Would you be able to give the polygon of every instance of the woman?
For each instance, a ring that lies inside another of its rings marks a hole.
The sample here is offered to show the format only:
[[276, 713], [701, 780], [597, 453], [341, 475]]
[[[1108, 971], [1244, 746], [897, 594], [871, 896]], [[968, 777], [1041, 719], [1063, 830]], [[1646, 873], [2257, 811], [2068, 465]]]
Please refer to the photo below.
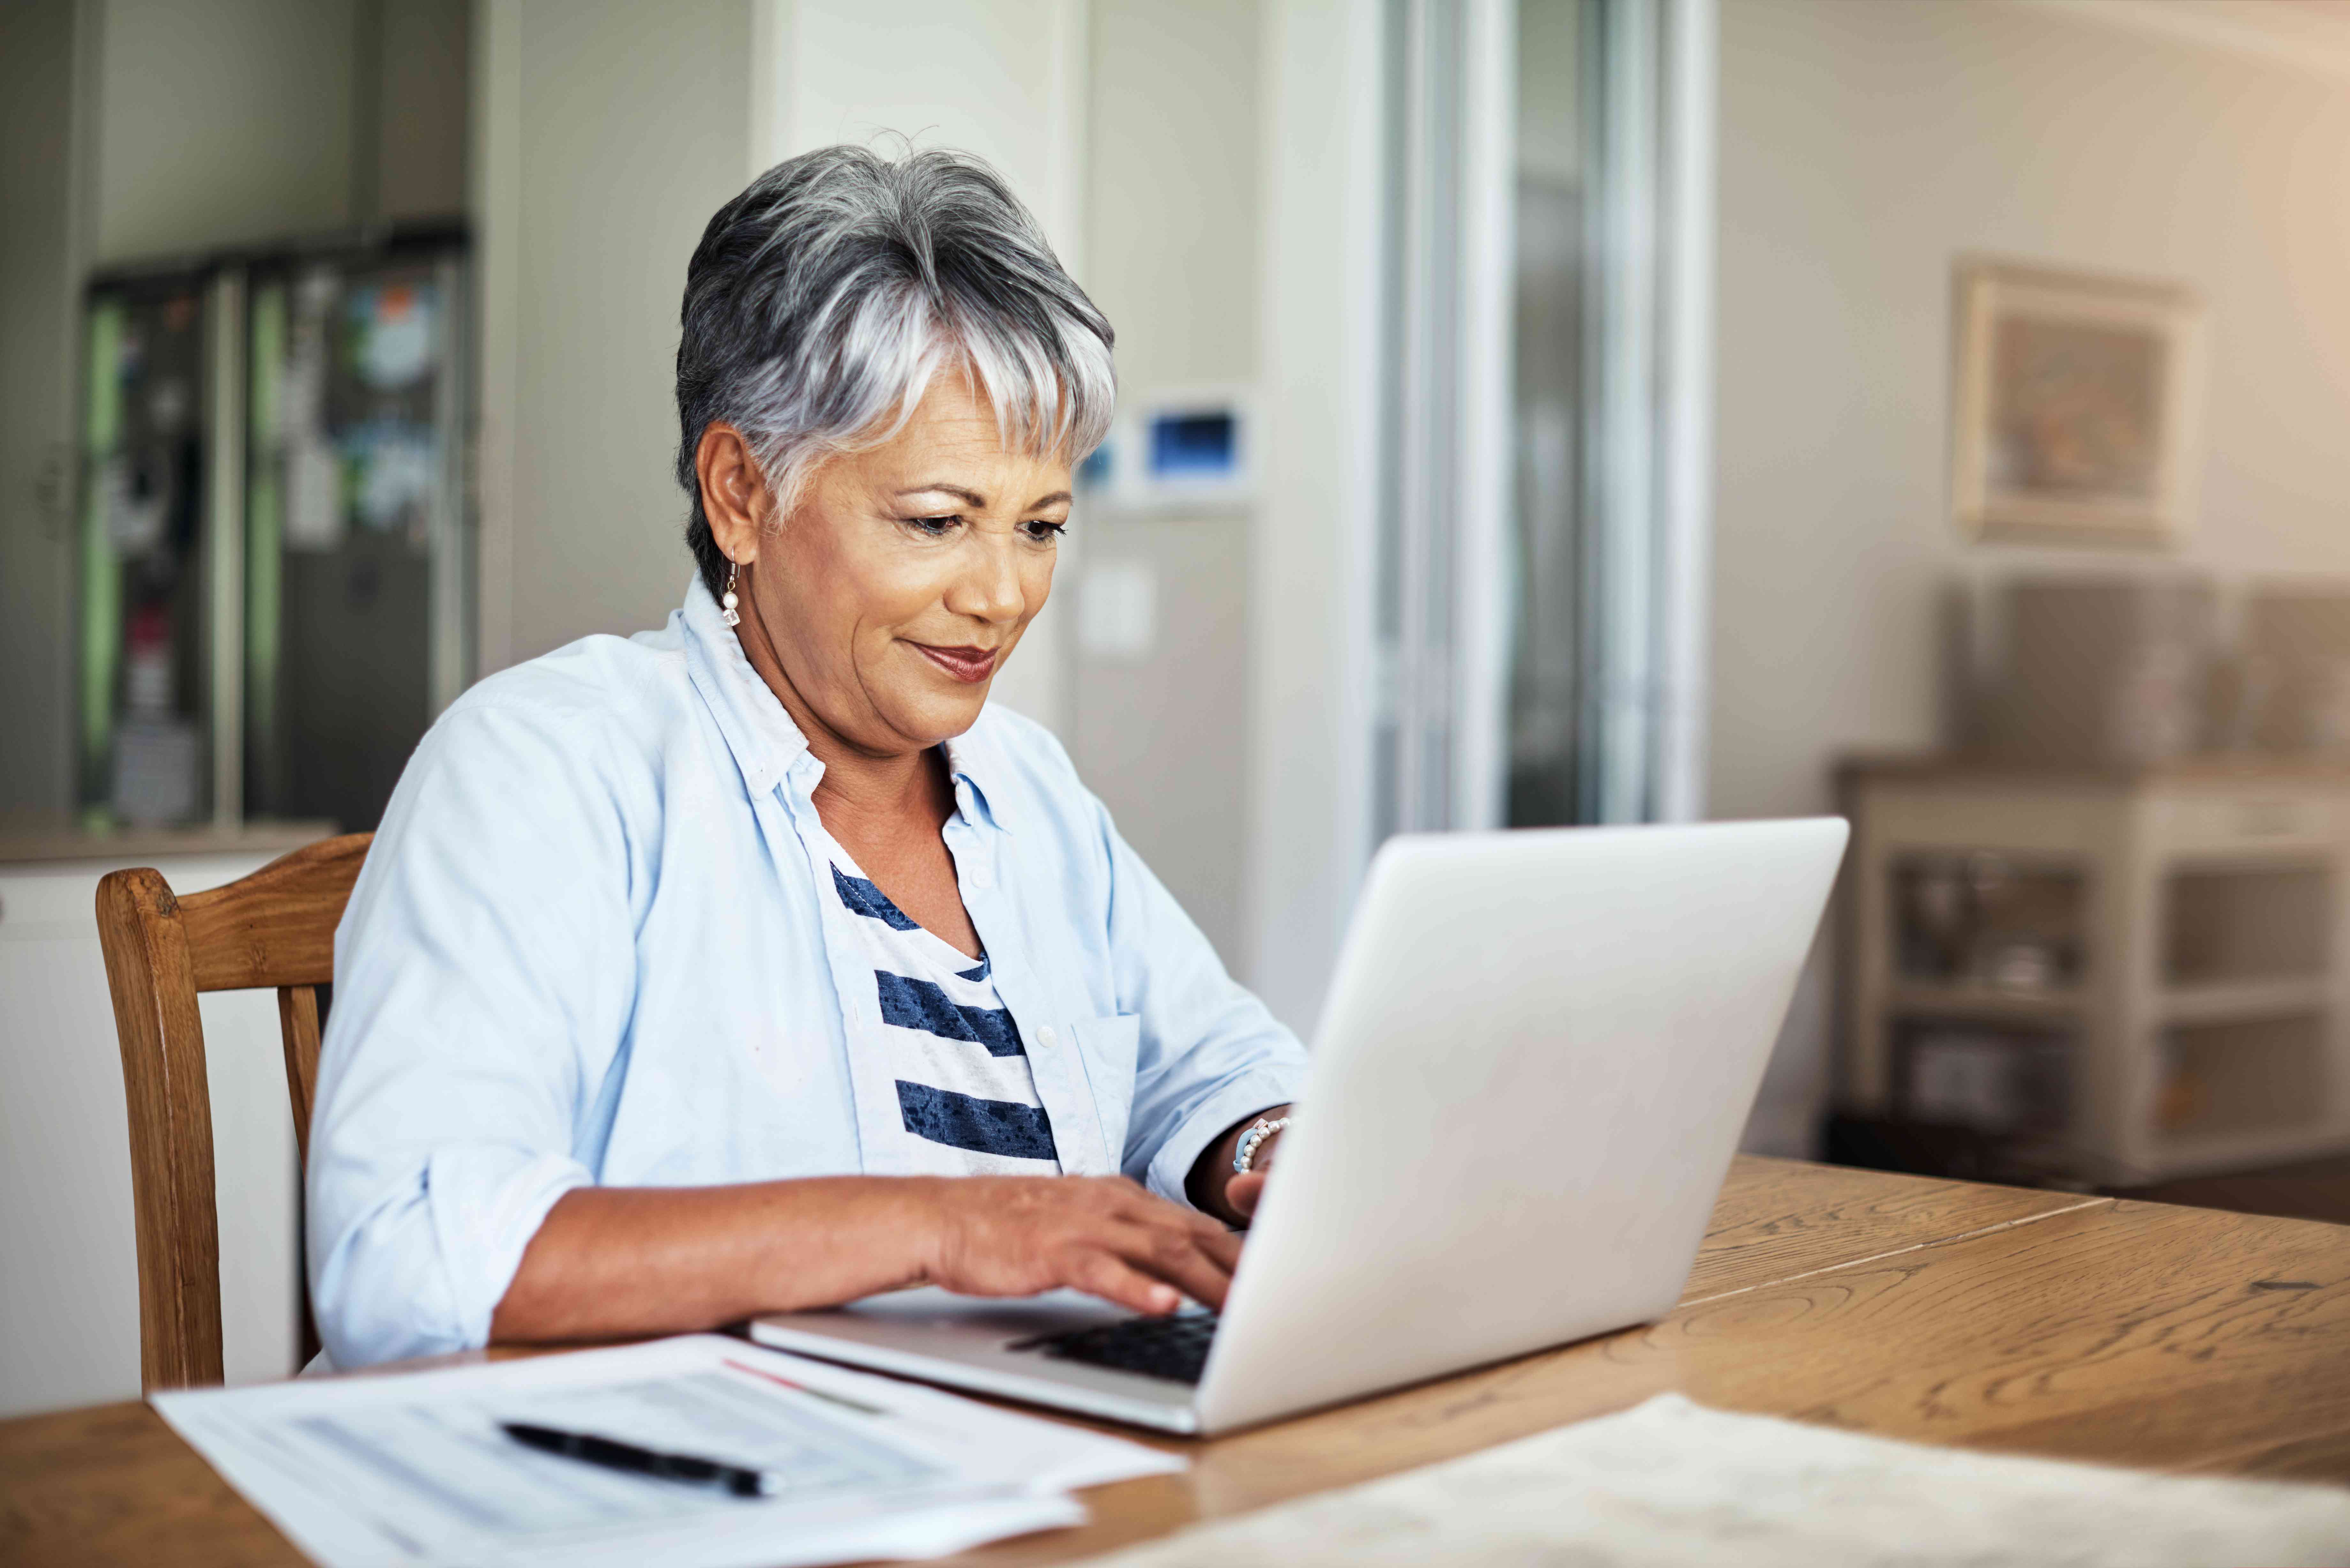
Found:
[[715, 214], [690, 264], [676, 374], [695, 580], [661, 633], [589, 639], [480, 682], [421, 742], [388, 810], [344, 920], [308, 1163], [313, 1304], [328, 1351], [343, 1366], [484, 1344], [686, 1331], [923, 1282], [995, 1296], [1073, 1285], [1142, 1313], [1221, 1301], [1304, 1056], [1122, 841], [1049, 733], [984, 700], [1048, 593], [1076, 462], [1100, 441], [1112, 412], [1111, 332], [1003, 183], [972, 160], [829, 148], [775, 168]]

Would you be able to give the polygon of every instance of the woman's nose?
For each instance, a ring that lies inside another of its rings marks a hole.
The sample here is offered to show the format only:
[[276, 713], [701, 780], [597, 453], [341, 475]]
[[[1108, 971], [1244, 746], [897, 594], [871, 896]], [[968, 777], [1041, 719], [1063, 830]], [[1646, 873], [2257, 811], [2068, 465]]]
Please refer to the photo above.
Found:
[[954, 612], [994, 623], [1016, 622], [1027, 608], [1018, 550], [1021, 542], [1012, 537], [992, 538], [974, 537], [946, 597], [947, 607]]

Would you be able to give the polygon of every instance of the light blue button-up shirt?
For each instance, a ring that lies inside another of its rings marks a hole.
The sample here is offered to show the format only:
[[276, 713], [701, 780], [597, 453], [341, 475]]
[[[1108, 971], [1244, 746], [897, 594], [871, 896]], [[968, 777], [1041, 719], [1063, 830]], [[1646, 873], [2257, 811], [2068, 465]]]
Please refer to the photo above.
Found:
[[[676, 1186], [898, 1171], [899, 1104], [884, 1054], [869, 1050], [873, 985], [815, 841], [818, 762], [698, 582], [661, 632], [588, 639], [480, 682], [421, 741], [392, 798], [337, 936], [336, 980], [309, 1144], [307, 1233], [314, 1311], [328, 1355], [344, 1366], [480, 1345], [532, 1236], [561, 1194], [580, 1185]], [[1118, 835], [1049, 732], [993, 707], [946, 751], [958, 808], [943, 828], [962, 898], [1022, 1037], [1067, 1174], [1124, 1173], [1176, 1201], [1200, 1153], [1234, 1122], [1298, 1094], [1305, 1060], [1296, 1039], [1225, 973], [1210, 944]]]

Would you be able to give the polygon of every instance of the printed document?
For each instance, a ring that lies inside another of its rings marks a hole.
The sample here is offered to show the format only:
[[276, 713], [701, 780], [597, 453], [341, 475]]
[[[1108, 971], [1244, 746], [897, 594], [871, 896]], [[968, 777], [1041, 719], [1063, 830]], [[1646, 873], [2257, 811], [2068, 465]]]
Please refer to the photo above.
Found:
[[[534, 1564], [661, 1562], [682, 1568], [733, 1568], [933, 1555], [1009, 1535], [1082, 1521], [1070, 1489], [1183, 1468], [1180, 1458], [1118, 1438], [709, 1334], [637, 1345], [406, 1375], [364, 1376], [156, 1395], [151, 1404], [226, 1480], [315, 1559], [334, 1568], [445, 1563]], [[499, 1429], [506, 1421], [536, 1424], [764, 1470], [781, 1483], [774, 1496], [750, 1500], [526, 1449]]]
[[1230, 1568], [1245, 1563], [1289, 1568], [1514, 1568], [1535, 1563], [1590, 1568], [2211, 1568], [2214, 1564], [2339, 1565], [2350, 1562], [2350, 1494], [2338, 1488], [2147, 1472], [1902, 1441], [1819, 1425], [1714, 1410], [1669, 1393], [1619, 1413], [1577, 1423], [1443, 1463], [1222, 1520], [1087, 1563], [1086, 1568]]

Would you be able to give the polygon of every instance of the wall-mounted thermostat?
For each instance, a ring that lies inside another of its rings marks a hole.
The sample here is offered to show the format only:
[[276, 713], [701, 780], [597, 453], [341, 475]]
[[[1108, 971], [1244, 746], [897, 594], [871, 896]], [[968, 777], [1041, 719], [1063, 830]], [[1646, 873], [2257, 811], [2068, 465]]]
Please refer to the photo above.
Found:
[[1152, 511], [1240, 505], [1253, 500], [1255, 490], [1254, 417], [1250, 394], [1236, 388], [1191, 388], [1134, 397], [1122, 411], [1107, 442], [1084, 467], [1082, 479], [1115, 508]]

